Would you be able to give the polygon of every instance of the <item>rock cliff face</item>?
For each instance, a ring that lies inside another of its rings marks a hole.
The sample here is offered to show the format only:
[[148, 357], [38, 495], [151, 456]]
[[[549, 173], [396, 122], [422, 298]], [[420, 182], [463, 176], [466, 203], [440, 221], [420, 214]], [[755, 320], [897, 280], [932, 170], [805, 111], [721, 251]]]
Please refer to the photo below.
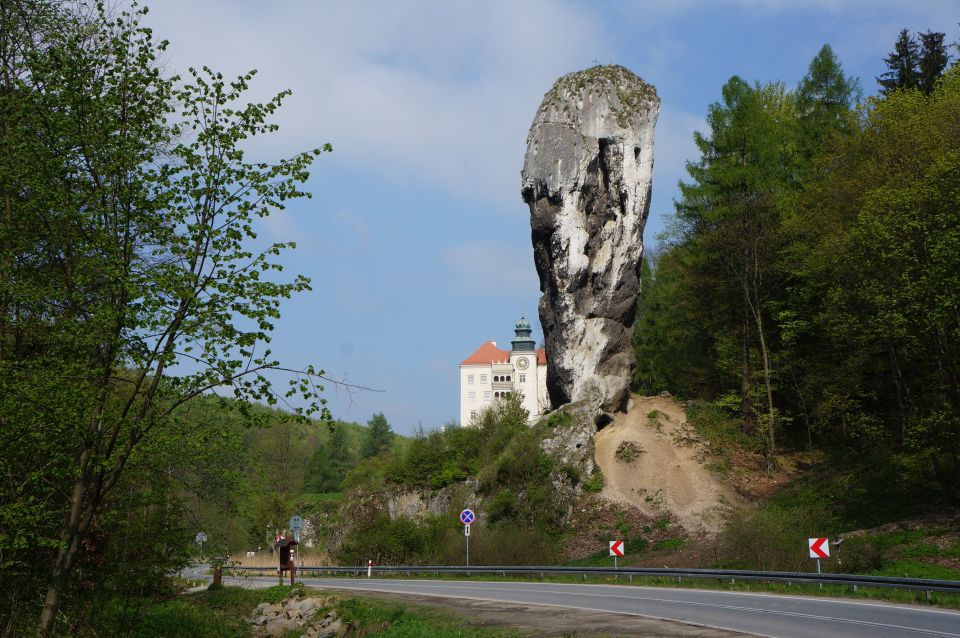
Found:
[[610, 421], [607, 413], [626, 410], [633, 368], [632, 329], [638, 292], [643, 230], [648, 213], [653, 162], [653, 137], [660, 102], [653, 87], [622, 66], [600, 66], [561, 77], [544, 97], [529, 132], [522, 176], [522, 195], [531, 212], [532, 241], [542, 294], [539, 309], [548, 355], [548, 390], [553, 408], [570, 402], [589, 401], [601, 410], [598, 427]]

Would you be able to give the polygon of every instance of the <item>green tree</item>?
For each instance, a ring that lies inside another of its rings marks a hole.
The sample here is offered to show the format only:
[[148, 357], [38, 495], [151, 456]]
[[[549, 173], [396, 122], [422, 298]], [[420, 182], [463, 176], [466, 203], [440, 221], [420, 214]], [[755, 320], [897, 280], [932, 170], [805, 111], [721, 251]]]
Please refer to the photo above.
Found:
[[307, 461], [305, 473], [305, 490], [316, 493], [328, 493], [341, 491], [341, 485], [347, 473], [356, 466], [356, 453], [349, 448], [345, 424], [338, 423], [331, 432], [327, 442], [319, 446]]
[[842, 66], [829, 45], [825, 44], [811, 62], [806, 75], [802, 78], [795, 93], [797, 112], [799, 122], [801, 151], [808, 165], [827, 138], [837, 132], [850, 132], [855, 129], [856, 123], [854, 107], [859, 94], [859, 89], [857, 80], [844, 74]]
[[[275, 244], [255, 253], [249, 247], [257, 219], [284, 207], [285, 201], [308, 196], [300, 187], [318, 150], [293, 156], [274, 165], [248, 162], [242, 149], [247, 138], [276, 130], [267, 120], [280, 105], [285, 93], [264, 104], [238, 104], [253, 72], [230, 82], [204, 68], [182, 82], [163, 76], [155, 60], [165, 49], [139, 23], [141, 9], [112, 18], [101, 10], [86, 12], [61, 4], [3, 3], [5, 80], [2, 106], [4, 145], [14, 151], [0, 159], [5, 220], [0, 233], [4, 343], [0, 366], [0, 408], [5, 433], [18, 433], [18, 450], [31, 449], [29, 456], [5, 450], [2, 466], [6, 469], [0, 542], [10, 543], [4, 561], [34, 563], [30, 547], [46, 547], [53, 554], [37, 633], [48, 636], [87, 540], [144, 445], [171, 435], [170, 423], [182, 406], [216, 387], [230, 387], [242, 411], [253, 401], [277, 401], [268, 372], [279, 368], [266, 346], [281, 300], [310, 287], [306, 278], [272, 281], [280, 267], [274, 258], [293, 244]], [[290, 391], [305, 395], [309, 407], [300, 412], [326, 411], [310, 378], [322, 374], [309, 367], [292, 378]]]
[[366, 435], [361, 455], [362, 458], [371, 458], [389, 449], [393, 436], [390, 426], [383, 413], [373, 414], [373, 417], [368, 421]]
[[718, 273], [727, 300], [738, 299], [741, 384], [741, 413], [744, 431], [751, 432], [757, 427], [753, 405], [751, 348], [756, 344], [759, 350], [767, 412], [762, 423], [770, 458], [774, 454], [776, 414], [773, 396], [772, 343], [766, 308], [777, 285], [775, 268], [779, 230], [779, 205], [795, 174], [795, 109], [791, 98], [781, 84], [751, 86], [739, 77], [733, 77], [722, 88], [722, 101], [711, 105], [707, 117], [709, 134], [695, 133], [695, 141], [701, 153], [700, 160], [686, 165], [692, 181], [680, 184], [681, 199], [677, 204], [677, 216], [686, 229], [686, 239], [703, 273]]
[[921, 51], [918, 67], [919, 79], [918, 88], [926, 94], [930, 94], [933, 90], [936, 83], [943, 74], [949, 60], [949, 55], [944, 41], [946, 33], [929, 31], [919, 34]]
[[956, 248], [960, 243], [960, 189], [960, 126], [960, 72], [954, 67], [928, 97], [920, 92], [898, 92], [872, 104], [861, 131], [825, 156], [816, 179], [805, 190], [800, 205], [819, 210], [806, 258], [807, 284], [822, 301], [816, 327], [827, 339], [826, 348], [842, 358], [844, 396], [836, 397], [829, 379], [821, 379], [822, 410], [840, 422], [846, 433], [899, 447], [907, 458], [926, 469], [952, 503], [960, 502], [960, 318], [957, 313], [960, 265]]
[[919, 88], [920, 82], [920, 47], [907, 29], [903, 29], [899, 34], [893, 51], [885, 58], [884, 62], [889, 70], [876, 78], [883, 94], [887, 95], [899, 89], [912, 89]]

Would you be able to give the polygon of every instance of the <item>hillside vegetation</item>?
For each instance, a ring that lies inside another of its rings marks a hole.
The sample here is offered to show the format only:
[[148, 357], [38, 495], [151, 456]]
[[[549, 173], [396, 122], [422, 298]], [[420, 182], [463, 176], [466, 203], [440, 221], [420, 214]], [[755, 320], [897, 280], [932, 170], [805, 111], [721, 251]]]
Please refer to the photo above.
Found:
[[939, 77], [948, 59], [925, 84], [912, 76], [856, 107], [856, 81], [847, 77], [829, 47], [824, 46], [794, 91], [779, 83], [753, 84], [733, 76], [709, 110], [706, 130], [695, 135], [701, 156], [689, 164], [672, 229], [664, 237], [658, 254], [645, 261], [636, 332], [636, 389], [647, 394], [663, 391], [713, 404], [738, 422], [742, 434], [765, 455], [772, 473], [783, 453], [798, 449], [843, 450], [853, 460], [869, 457], [896, 468], [893, 474], [924, 481], [945, 504], [960, 505], [960, 240], [960, 68], [956, 64]]

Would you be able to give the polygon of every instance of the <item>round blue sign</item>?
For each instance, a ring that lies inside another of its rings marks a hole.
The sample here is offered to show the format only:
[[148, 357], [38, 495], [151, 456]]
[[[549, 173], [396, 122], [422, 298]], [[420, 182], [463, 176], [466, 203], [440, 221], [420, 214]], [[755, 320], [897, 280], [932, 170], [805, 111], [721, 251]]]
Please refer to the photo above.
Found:
[[475, 514], [472, 510], [468, 509], [464, 509], [460, 514], [460, 521], [466, 525], [470, 525], [475, 519]]

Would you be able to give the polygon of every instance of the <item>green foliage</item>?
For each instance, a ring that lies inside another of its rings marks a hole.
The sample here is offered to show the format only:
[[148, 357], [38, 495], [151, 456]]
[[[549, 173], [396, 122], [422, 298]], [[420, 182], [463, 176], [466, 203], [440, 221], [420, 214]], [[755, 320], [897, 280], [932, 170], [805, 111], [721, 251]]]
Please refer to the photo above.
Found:
[[702, 156], [688, 166], [690, 182], [682, 184], [676, 220], [659, 254], [645, 265], [635, 338], [638, 365], [635, 387], [649, 394], [663, 390], [701, 401], [698, 428], [709, 441], [722, 471], [736, 448], [765, 451], [772, 472], [779, 447], [841, 446], [854, 455], [882, 451], [899, 473], [935, 480], [942, 498], [960, 504], [960, 328], [958, 324], [958, 193], [960, 85], [955, 68], [943, 74], [945, 59], [941, 32], [922, 34], [923, 50], [904, 30], [891, 57], [888, 94], [853, 113], [858, 84], [846, 76], [829, 46], [822, 48], [793, 93], [778, 84], [752, 85], [735, 76], [722, 88], [720, 100], [709, 108], [706, 131], [694, 137]]
[[899, 33], [893, 52], [884, 59], [888, 71], [877, 78], [882, 93], [887, 97], [897, 90], [919, 90], [926, 94], [931, 94], [950, 60], [944, 40], [946, 36], [943, 32], [928, 31], [924, 33], [919, 33], [919, 43], [906, 28]]
[[185, 601], [173, 600], [149, 609], [132, 635], [138, 638], [192, 638], [199, 636], [214, 638], [243, 638], [249, 635], [249, 627], [242, 619], [223, 614], [211, 613]]
[[498, 628], [468, 628], [465, 620], [452, 614], [432, 608], [424, 608], [369, 598], [353, 598], [340, 603], [339, 608], [345, 621], [358, 630], [357, 635], [374, 635], [395, 638], [459, 638], [465, 636], [474, 636], [478, 638], [497, 638], [520, 637], [520, 632]]
[[[541, 560], [548, 563], [556, 560], [554, 537], [560, 535], [564, 504], [556, 502], [550, 486], [555, 463], [540, 447], [542, 436], [551, 428], [546, 423], [531, 428], [518, 397], [512, 397], [498, 402], [480, 414], [472, 426], [418, 433], [404, 449], [383, 460], [378, 468], [352, 474], [348, 481], [353, 489], [368, 493], [383, 489], [452, 490], [450, 512], [437, 518], [427, 517], [416, 522], [405, 518], [393, 520], [373, 512], [357, 513], [352, 516], [355, 523], [339, 550], [338, 559], [342, 562], [366, 560], [372, 552], [389, 562], [459, 561], [462, 550], [462, 530], [455, 519], [462, 498], [456, 490], [458, 485], [470, 479], [476, 480], [473, 489], [484, 501], [480, 519], [473, 525], [472, 550], [476, 545], [477, 561], [493, 564], [499, 561], [527, 560], [506, 539], [515, 537], [538, 546]], [[579, 481], [579, 469], [573, 467], [563, 470], [566, 475]]]
[[[283, 277], [277, 257], [294, 244], [253, 245], [260, 220], [309, 194], [302, 190], [314, 158], [331, 147], [309, 150], [273, 164], [249, 161], [244, 150], [250, 138], [276, 130], [270, 120], [288, 92], [261, 104], [243, 102], [253, 71], [231, 81], [204, 67], [184, 79], [165, 76], [158, 62], [167, 48], [139, 23], [145, 11], [137, 7], [108, 16], [103, 5], [25, 1], [2, 11], [0, 94], [0, 335], [0, 407], [4, 436], [0, 450], [0, 578], [13, 606], [33, 609], [46, 597], [39, 634], [51, 632], [60, 598], [76, 604], [87, 587], [117, 587], [109, 575], [93, 581], [105, 556], [136, 558], [144, 584], [183, 562], [190, 536], [179, 524], [186, 497], [175, 485], [176, 478], [234, 481], [236, 477], [197, 465], [209, 430], [184, 427], [183, 407], [219, 386], [233, 393], [233, 407], [248, 423], [264, 415], [251, 407], [298, 395], [305, 400], [295, 414], [329, 419], [314, 367], [289, 372], [289, 390], [274, 390], [273, 375], [281, 370], [267, 346], [282, 301], [311, 286], [305, 277]], [[139, 526], [146, 532], [133, 539], [122, 530]]]
[[361, 454], [362, 458], [370, 458], [378, 455], [388, 450], [392, 441], [393, 437], [389, 424], [382, 412], [374, 415], [368, 423], [366, 437]]
[[587, 479], [582, 482], [582, 487], [585, 492], [598, 493], [604, 488], [604, 477], [602, 472], [599, 467], [595, 467], [593, 472]]
[[570, 414], [563, 410], [557, 410], [550, 413], [546, 418], [541, 421], [545, 427], [552, 429], [558, 428], [562, 428], [570, 424], [572, 420]]

